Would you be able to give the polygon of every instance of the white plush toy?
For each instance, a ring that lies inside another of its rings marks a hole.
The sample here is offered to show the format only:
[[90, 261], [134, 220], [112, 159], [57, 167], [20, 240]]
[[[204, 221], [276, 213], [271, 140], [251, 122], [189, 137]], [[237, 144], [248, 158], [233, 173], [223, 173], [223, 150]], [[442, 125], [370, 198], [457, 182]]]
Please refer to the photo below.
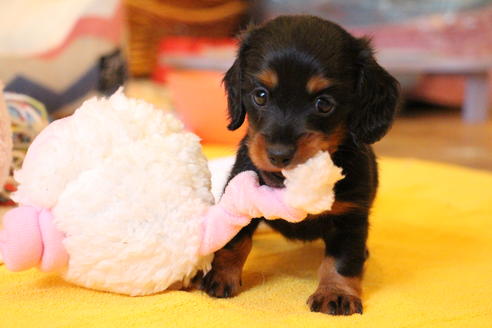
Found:
[[320, 153], [304, 164], [284, 173], [286, 177], [286, 189], [276, 189], [259, 185], [256, 173], [244, 172], [232, 179], [219, 203], [214, 206], [210, 186], [210, 174], [197, 136], [184, 130], [182, 124], [173, 115], [165, 113], [142, 101], [126, 98], [120, 91], [108, 99], [90, 99], [70, 117], [52, 123], [35, 140], [28, 152], [22, 167], [14, 176], [20, 184], [13, 197], [20, 205], [5, 215], [4, 230], [0, 232], [0, 250], [8, 268], [17, 271], [36, 266], [45, 271], [59, 271], [67, 281], [90, 288], [132, 295], [144, 295], [162, 291], [175, 284], [187, 285], [198, 270], [209, 271], [214, 252], [226, 244], [251, 218], [264, 216], [268, 219], [282, 218], [294, 222], [300, 221], [309, 213], [317, 213], [331, 208], [333, 197], [333, 185], [342, 177], [340, 169], [334, 166], [328, 153]]

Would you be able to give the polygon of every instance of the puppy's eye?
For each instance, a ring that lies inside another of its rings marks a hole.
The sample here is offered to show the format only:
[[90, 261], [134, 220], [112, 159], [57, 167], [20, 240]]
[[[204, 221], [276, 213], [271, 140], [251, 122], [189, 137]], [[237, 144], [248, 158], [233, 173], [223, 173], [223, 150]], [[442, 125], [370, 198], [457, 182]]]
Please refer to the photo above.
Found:
[[253, 91], [252, 96], [254, 103], [259, 106], [265, 106], [268, 100], [268, 93], [265, 89], [261, 88], [258, 88]]
[[327, 115], [331, 113], [335, 108], [335, 102], [330, 98], [325, 96], [321, 96], [321, 97], [316, 98], [315, 105], [317, 110], [320, 114]]

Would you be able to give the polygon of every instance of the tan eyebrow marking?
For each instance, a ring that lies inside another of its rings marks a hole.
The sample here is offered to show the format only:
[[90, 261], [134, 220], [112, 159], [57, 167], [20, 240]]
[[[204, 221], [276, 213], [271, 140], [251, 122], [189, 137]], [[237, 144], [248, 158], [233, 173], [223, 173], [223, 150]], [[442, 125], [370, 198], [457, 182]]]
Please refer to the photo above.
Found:
[[323, 77], [319, 75], [315, 75], [309, 79], [306, 85], [306, 90], [310, 93], [312, 94], [322, 90], [332, 85], [332, 81]]
[[266, 69], [255, 75], [260, 81], [268, 87], [272, 89], [276, 87], [278, 84], [278, 76], [276, 72], [271, 69]]

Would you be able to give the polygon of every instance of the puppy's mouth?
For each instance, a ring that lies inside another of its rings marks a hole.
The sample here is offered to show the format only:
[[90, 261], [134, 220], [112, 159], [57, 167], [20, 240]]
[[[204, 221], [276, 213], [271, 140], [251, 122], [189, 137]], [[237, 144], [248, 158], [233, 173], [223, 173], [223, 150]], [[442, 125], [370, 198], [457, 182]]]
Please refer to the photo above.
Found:
[[278, 188], [283, 188], [284, 186], [284, 182], [285, 178], [281, 172], [260, 171], [260, 175], [263, 180], [264, 180], [265, 184], [271, 187]]

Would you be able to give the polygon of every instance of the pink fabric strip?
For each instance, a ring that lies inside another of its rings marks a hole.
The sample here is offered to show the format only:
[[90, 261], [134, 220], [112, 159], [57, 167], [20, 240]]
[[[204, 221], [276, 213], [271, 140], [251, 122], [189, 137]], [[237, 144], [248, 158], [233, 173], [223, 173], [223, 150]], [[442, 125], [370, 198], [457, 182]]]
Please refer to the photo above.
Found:
[[308, 213], [288, 206], [283, 199], [283, 189], [277, 189], [266, 186], [259, 186], [257, 174], [251, 171], [247, 171], [239, 174], [230, 181], [219, 203], [209, 208], [203, 216], [202, 231], [202, 243], [200, 247], [199, 254], [204, 255], [212, 253], [221, 248], [239, 232], [241, 228], [249, 224], [252, 218], [263, 217], [270, 219], [276, 219], [281, 218], [293, 222], [298, 222], [305, 218]]
[[221, 248], [230, 241], [230, 239], [234, 236], [245, 226], [251, 221], [251, 218], [247, 216], [239, 216], [229, 213], [224, 207], [215, 205], [209, 208], [204, 216], [204, 219], [202, 223], [202, 238], [199, 255], [206, 255], [214, 252]]

